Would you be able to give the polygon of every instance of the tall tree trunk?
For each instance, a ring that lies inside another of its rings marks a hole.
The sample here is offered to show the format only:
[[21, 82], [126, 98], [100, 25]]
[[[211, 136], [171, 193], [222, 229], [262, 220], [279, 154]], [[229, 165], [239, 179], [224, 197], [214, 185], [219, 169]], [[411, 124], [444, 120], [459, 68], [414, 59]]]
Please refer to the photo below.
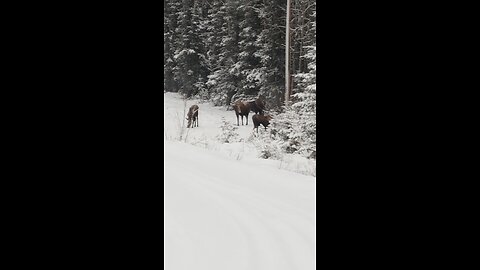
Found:
[[291, 90], [290, 89], [291, 84], [290, 79], [291, 81], [290, 70], [290, 28], [291, 0], [287, 0], [286, 19], [286, 39], [285, 60], [285, 105], [288, 106], [288, 102], [289, 103]]

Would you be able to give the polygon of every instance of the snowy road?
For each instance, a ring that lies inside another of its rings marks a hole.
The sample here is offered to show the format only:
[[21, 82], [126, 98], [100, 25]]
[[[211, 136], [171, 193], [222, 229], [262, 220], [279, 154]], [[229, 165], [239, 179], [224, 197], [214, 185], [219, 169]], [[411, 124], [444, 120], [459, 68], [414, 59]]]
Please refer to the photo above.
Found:
[[[260, 162], [256, 163], [226, 158], [222, 153], [172, 140], [165, 140], [164, 164], [165, 168], [164, 192], [165, 209], [164, 254], [166, 270], [283, 270], [315, 270], [315, 178], [279, 169]], [[211, 124], [209, 129], [209, 122], [219, 121], [218, 117], [208, 113], [219, 109], [203, 107], [203, 120], [211, 117], [210, 121], [204, 121], [202, 136], [212, 136], [216, 133], [210, 129], [218, 128], [217, 122]], [[165, 115], [183, 109], [183, 104], [177, 100], [165, 100]], [[172, 131], [176, 123], [166, 123], [166, 128]], [[169, 117], [165, 117], [166, 121], [179, 121]]]

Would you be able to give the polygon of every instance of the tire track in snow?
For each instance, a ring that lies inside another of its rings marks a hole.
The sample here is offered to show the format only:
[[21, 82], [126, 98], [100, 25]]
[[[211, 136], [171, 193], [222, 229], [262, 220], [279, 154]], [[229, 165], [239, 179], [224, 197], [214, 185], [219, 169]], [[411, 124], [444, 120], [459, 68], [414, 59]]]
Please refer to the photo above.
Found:
[[[252, 190], [227, 181], [228, 177], [223, 177], [212, 171], [205, 170], [204, 164], [196, 164], [193, 159], [197, 155], [179, 156], [173, 154], [165, 156], [166, 169], [170, 166], [169, 162], [177, 160], [191, 165], [187, 174], [180, 180], [176, 179], [177, 188], [189, 193], [194, 192], [196, 197], [199, 197], [210, 204], [222, 209], [221, 217], [235, 220], [235, 226], [226, 230], [237, 239], [244, 238], [247, 243], [241, 248], [245, 250], [243, 260], [249, 258], [248, 268], [234, 268], [230, 267], [227, 269], [259, 269], [263, 270], [270, 269], [306, 269], [300, 267], [310, 260], [313, 266], [313, 258], [310, 254], [312, 249], [313, 233], [310, 237], [310, 242], [303, 232], [305, 228], [296, 228], [299, 223], [311, 224], [313, 230], [312, 218], [298, 211], [293, 207], [288, 208], [280, 201], [269, 198], [263, 198], [261, 194]], [[219, 269], [206, 262], [205, 269]], [[222, 161], [220, 167], [225, 163], [236, 163], [232, 161]], [[195, 269], [204, 269], [197, 264]], [[166, 176], [165, 181], [169, 181]]]
[[228, 196], [223, 195], [216, 192], [208, 186], [198, 181], [190, 181], [189, 185], [197, 187], [197, 191], [201, 191], [202, 196], [212, 201], [212, 203], [217, 204], [222, 210], [222, 217], [232, 219], [235, 223], [235, 227], [231, 227], [231, 235], [235, 234], [245, 240], [247, 242], [243, 247], [244, 253], [244, 258], [247, 263], [244, 268], [238, 268], [241, 269], [263, 269], [258, 266], [256, 262], [261, 261], [261, 258], [257, 255], [261, 253], [255, 241], [254, 232], [246, 221], [245, 216], [248, 216], [248, 212], [239, 205], [237, 204]]
[[[204, 181], [191, 181], [186, 185], [195, 186], [197, 191], [204, 197], [219, 205], [223, 210], [222, 216], [225, 218], [232, 218], [236, 223], [237, 231], [231, 230], [231, 235], [236, 235], [246, 240], [247, 244], [243, 248], [246, 254], [246, 259], [248, 263], [245, 268], [238, 269], [293, 269], [293, 263], [289, 261], [278, 261], [271, 254], [282, 254], [289, 255], [282, 250], [280, 250], [281, 246], [273, 244], [279, 236], [271, 233], [271, 228], [265, 224], [259, 216], [237, 201], [234, 196], [226, 196], [231, 194], [226, 193], [219, 188], [214, 188], [209, 184], [205, 185]], [[282, 256], [282, 258], [288, 258], [289, 256]]]
[[[178, 220], [177, 224], [182, 224], [187, 230], [191, 231], [191, 239], [183, 243], [183, 245], [194, 242], [196, 244], [194, 252], [189, 252], [185, 254], [187, 260], [191, 260], [190, 269], [250, 269], [250, 265], [246, 264], [246, 260], [254, 261], [258, 258], [249, 258], [252, 254], [248, 253], [250, 245], [247, 240], [243, 236], [243, 227], [228, 213], [236, 209], [228, 209], [225, 205], [224, 198], [216, 196], [203, 186], [188, 179], [178, 179], [174, 186], [169, 188], [181, 189], [185, 197], [194, 198], [195, 205], [190, 205], [195, 209], [192, 211], [183, 211], [170, 217]], [[165, 203], [166, 208], [173, 208], [178, 211], [178, 201], [170, 200]], [[205, 260], [203, 255], [207, 250], [209, 253], [217, 251], [222, 254], [217, 258], [211, 255], [209, 260]], [[189, 269], [187, 268], [179, 268], [177, 264], [173, 264], [171, 268], [165, 269]], [[229, 261], [237, 261], [237, 265], [230, 267]], [[210, 231], [205, 227], [212, 227], [216, 231]], [[243, 265], [240, 261], [239, 258], [243, 258]]]
[[[258, 237], [267, 237], [270, 243], [264, 247], [264, 251], [270, 252], [272, 249], [276, 248], [279, 254], [284, 254], [281, 260], [270, 262], [277, 265], [264, 265], [262, 269], [297, 269], [298, 261], [290, 260], [291, 254], [298, 254], [290, 247], [295, 246], [303, 246], [308, 245], [312, 248], [304, 251], [313, 250], [312, 238], [303, 233], [304, 229], [297, 226], [300, 222], [309, 225], [312, 229], [315, 224], [308, 222], [308, 216], [298, 215], [296, 212], [282, 207], [284, 205], [276, 201], [264, 199], [259, 195], [242, 192], [223, 184], [228, 181], [219, 181], [218, 177], [202, 181], [203, 184], [207, 183], [209, 186], [204, 188], [215, 192], [220, 199], [223, 193], [224, 200], [228, 199], [231, 203], [229, 205], [235, 205], [239, 209], [238, 213], [242, 212], [244, 221], [247, 218], [251, 221], [255, 220], [257, 224], [253, 227], [257, 229], [263, 228], [262, 233], [257, 233]], [[309, 256], [296, 256], [302, 259]], [[241, 222], [241, 217], [237, 217], [237, 221]], [[224, 196], [230, 192], [231, 196]], [[294, 218], [295, 222], [290, 221]], [[216, 183], [212, 182], [217, 179]]]
[[[249, 190], [244, 188], [239, 185], [234, 185], [227, 181], [214, 178], [209, 179], [205, 178], [203, 182], [208, 184], [210, 189], [217, 190], [217, 194], [225, 194], [225, 192], [231, 192], [233, 196], [227, 197], [239, 205], [248, 205], [250, 209], [254, 209], [257, 217], [265, 219], [265, 216], [269, 216], [275, 218], [283, 217], [282, 223], [287, 226], [292, 230], [293, 230], [307, 242], [312, 240], [311, 236], [304, 233], [305, 227], [312, 228], [314, 227], [314, 220], [312, 216], [298, 207], [294, 207], [281, 201], [269, 198], [253, 190]], [[291, 221], [295, 219], [295, 223]], [[303, 225], [301, 229], [299, 225]], [[264, 206], [262, 207], [256, 207], [258, 206]]]

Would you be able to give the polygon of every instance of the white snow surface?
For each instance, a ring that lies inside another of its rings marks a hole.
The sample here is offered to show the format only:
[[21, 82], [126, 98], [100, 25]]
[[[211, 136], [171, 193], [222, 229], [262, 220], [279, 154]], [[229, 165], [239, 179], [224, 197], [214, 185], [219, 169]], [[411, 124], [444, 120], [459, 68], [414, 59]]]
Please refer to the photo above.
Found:
[[[194, 103], [199, 105], [199, 127], [188, 130], [187, 140], [178, 141], [184, 115], [184, 103], [176, 93], [166, 93], [164, 107], [165, 122], [164, 149], [164, 206], [164, 269], [171, 270], [311, 270], [315, 269], [315, 177], [293, 172], [279, 167], [277, 162], [257, 158], [254, 147], [247, 141], [233, 144], [223, 144], [213, 139], [220, 131], [222, 116], [236, 124], [235, 112], [196, 101], [187, 101], [187, 109]], [[238, 132], [243, 139], [251, 136], [252, 123], [247, 126], [240, 126]]]

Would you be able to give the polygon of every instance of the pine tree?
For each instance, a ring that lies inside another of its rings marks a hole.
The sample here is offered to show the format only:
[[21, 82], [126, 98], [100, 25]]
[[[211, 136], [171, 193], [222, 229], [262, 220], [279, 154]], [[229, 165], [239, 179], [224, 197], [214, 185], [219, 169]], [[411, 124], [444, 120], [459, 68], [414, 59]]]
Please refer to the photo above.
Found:
[[261, 9], [260, 0], [245, 0], [239, 8], [240, 13], [243, 17], [239, 24], [240, 30], [239, 35], [240, 39], [239, 43], [239, 52], [237, 65], [240, 73], [240, 86], [237, 92], [238, 94], [251, 95], [256, 95], [258, 92], [263, 79], [263, 75], [259, 55], [258, 53], [262, 45], [257, 40], [261, 30], [261, 21], [259, 17], [259, 13]]
[[208, 77], [207, 85], [209, 89], [211, 99], [215, 105], [229, 105], [233, 96], [237, 91], [240, 79], [240, 71], [237, 63], [239, 48], [238, 49], [239, 35], [239, 28], [238, 23], [240, 18], [238, 10], [239, 5], [238, 1], [232, 0], [223, 1], [214, 2], [213, 10], [210, 14], [211, 30], [217, 34], [212, 33], [209, 54], [210, 66], [213, 70]]
[[201, 50], [201, 44], [199, 37], [198, 21], [193, 21], [198, 19], [194, 12], [194, 0], [182, 0], [182, 9], [177, 14], [177, 19], [179, 23], [177, 30], [179, 37], [174, 57], [176, 64], [174, 71], [175, 76], [175, 80], [179, 85], [179, 91], [187, 97], [190, 97], [198, 92], [197, 83], [202, 77]]
[[267, 2], [260, 13], [260, 17], [262, 21], [262, 30], [258, 37], [258, 41], [261, 45], [257, 53], [257, 54], [260, 59], [260, 64], [262, 68], [263, 75], [263, 80], [260, 86], [259, 94], [263, 96], [269, 101], [268, 103], [269, 107], [279, 107], [281, 104], [284, 97], [283, 93], [285, 77], [284, 69], [285, 65], [285, 47], [284, 43], [285, 39], [285, 32], [283, 27], [285, 24], [285, 12], [286, 4], [282, 2], [282, 5], [272, 4], [272, 1], [265, 1]]
[[178, 92], [178, 85], [175, 80], [174, 75], [174, 71], [176, 64], [174, 60], [175, 44], [174, 44], [177, 37], [176, 33], [177, 25], [177, 20], [176, 15], [178, 7], [177, 1], [171, 0], [165, 0], [164, 5], [164, 70], [164, 91]]

